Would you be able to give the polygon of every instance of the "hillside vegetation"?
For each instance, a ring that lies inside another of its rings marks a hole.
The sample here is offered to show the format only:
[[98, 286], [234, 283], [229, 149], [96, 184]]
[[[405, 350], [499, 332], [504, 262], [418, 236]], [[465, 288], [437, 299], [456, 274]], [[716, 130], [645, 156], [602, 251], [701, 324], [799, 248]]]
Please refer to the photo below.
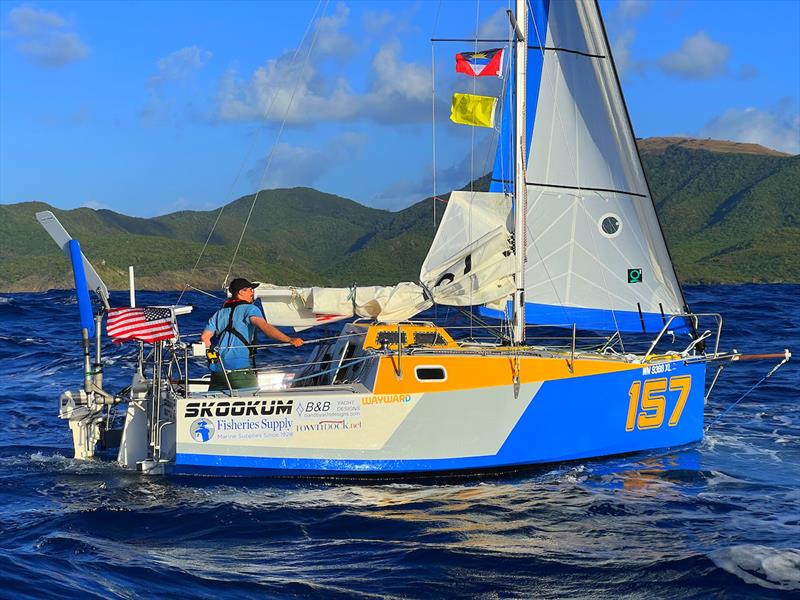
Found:
[[[754, 145], [679, 138], [653, 138], [639, 141], [644, 165], [679, 276], [685, 282], [800, 282], [800, 156], [789, 156]], [[0, 206], [0, 291], [34, 291], [73, 285], [68, 261], [34, 219], [37, 211], [51, 210], [82, 247], [110, 288], [127, 288], [127, 265], [136, 266], [137, 286], [143, 289], [176, 289], [187, 283], [205, 289], [220, 288], [254, 197], [246, 196], [226, 205], [196, 271], [191, 273], [219, 211], [183, 211], [149, 219], [130, 217], [112, 211], [83, 208], [63, 212], [38, 201]], [[435, 232], [430, 198], [397, 212], [373, 209], [341, 197], [306, 188], [261, 191], [233, 272], [258, 280], [283, 284], [310, 285], [390, 284], [415, 278]]]
[[687, 282], [800, 282], [800, 262], [797, 258], [800, 251], [800, 156], [787, 157], [771, 154], [716, 152], [690, 149], [681, 145], [674, 145], [661, 152], [642, 152], [643, 163], [649, 179], [657, 209], [680, 278]]

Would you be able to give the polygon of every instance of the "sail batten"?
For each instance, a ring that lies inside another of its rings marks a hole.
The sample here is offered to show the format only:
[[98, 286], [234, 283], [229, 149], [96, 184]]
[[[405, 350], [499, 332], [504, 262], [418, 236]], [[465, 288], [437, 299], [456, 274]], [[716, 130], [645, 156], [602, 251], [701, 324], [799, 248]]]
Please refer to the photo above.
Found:
[[575, 54], [591, 58], [606, 59], [606, 55], [594, 54], [577, 50], [570, 48], [558, 47], [536, 46], [530, 46], [529, 44], [528, 48], [529, 50], [550, 51], [559, 52], [563, 52]]
[[616, 189], [604, 188], [594, 188], [586, 186], [568, 185], [561, 185], [550, 183], [526, 181], [526, 185], [529, 187], [547, 187], [573, 190], [577, 191], [598, 192], [621, 194], [648, 199], [651, 198], [646, 194]]

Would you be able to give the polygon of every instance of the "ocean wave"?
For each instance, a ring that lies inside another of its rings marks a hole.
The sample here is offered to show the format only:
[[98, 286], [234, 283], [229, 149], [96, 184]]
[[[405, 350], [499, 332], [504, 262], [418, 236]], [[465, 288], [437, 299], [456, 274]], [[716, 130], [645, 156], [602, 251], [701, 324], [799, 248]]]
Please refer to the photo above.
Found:
[[[59, 393], [82, 385], [82, 354], [73, 293], [62, 291], [0, 298], [0, 347], [5, 359], [0, 409], [6, 418], [0, 433], [0, 521], [4, 531], [0, 551], [0, 596], [25, 597], [33, 581], [50, 597], [308, 596], [341, 597], [618, 597], [621, 591], [633, 597], [775, 597], [797, 591], [798, 552], [796, 546], [800, 497], [800, 413], [796, 412], [799, 365], [792, 361], [712, 426], [703, 442], [673, 449], [529, 468], [501, 476], [413, 481], [358, 482], [146, 476], [119, 468], [113, 460], [73, 460], [68, 424], [56, 417]], [[794, 304], [799, 286], [687, 287], [690, 305], [727, 317], [722, 347], [749, 352], [800, 348], [800, 316]], [[707, 404], [708, 424], [771, 368], [767, 363], [740, 362], [725, 370]], [[110, 391], [128, 385], [137, 344], [103, 345], [106, 386]], [[198, 296], [195, 311], [181, 320], [183, 330], [199, 330], [220, 301]], [[304, 358], [306, 352], [279, 348], [260, 359], [288, 364]], [[775, 318], [763, 319], [756, 308], [768, 292], [781, 298], [771, 302]], [[161, 304], [174, 300], [174, 294], [141, 294], [142, 303]], [[304, 335], [335, 336], [337, 326]], [[125, 304], [126, 294], [114, 292], [116, 304]]]
[[758, 545], [739, 545], [714, 551], [708, 555], [716, 566], [738, 577], [747, 583], [757, 585], [765, 588], [779, 590], [800, 590], [800, 550], [792, 548], [775, 548]]
[[17, 452], [0, 457], [0, 468], [18, 471], [81, 474], [100, 474], [108, 472], [113, 465], [107, 461], [95, 460], [77, 460], [69, 456], [73, 453], [72, 448], [55, 448], [46, 451], [40, 450], [30, 451], [31, 447], [21, 447], [3, 448], [5, 455], [9, 450]]

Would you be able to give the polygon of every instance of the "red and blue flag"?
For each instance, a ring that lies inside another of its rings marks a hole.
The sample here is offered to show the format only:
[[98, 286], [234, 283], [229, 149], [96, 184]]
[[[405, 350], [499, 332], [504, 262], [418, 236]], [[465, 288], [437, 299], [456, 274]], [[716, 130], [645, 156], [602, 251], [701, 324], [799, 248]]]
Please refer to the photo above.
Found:
[[464, 52], [456, 54], [456, 71], [462, 73], [475, 77], [482, 76], [491, 76], [502, 77], [505, 48], [498, 48], [496, 49], [484, 50], [476, 52]]

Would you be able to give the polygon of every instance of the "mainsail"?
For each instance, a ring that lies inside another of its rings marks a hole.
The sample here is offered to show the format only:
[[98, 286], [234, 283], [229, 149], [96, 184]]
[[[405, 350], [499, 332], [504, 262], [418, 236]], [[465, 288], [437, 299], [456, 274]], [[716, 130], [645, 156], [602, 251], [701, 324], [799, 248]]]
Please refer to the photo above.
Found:
[[[526, 297], [525, 322], [622, 331], [660, 331], [669, 316], [687, 312], [644, 175], [598, 7], [592, 0], [532, 0], [528, 23], [527, 90], [527, 209], [525, 287]], [[505, 104], [502, 129], [490, 190], [513, 191], [513, 163], [512, 101]], [[502, 313], [484, 309], [485, 314], [500, 317]]]

